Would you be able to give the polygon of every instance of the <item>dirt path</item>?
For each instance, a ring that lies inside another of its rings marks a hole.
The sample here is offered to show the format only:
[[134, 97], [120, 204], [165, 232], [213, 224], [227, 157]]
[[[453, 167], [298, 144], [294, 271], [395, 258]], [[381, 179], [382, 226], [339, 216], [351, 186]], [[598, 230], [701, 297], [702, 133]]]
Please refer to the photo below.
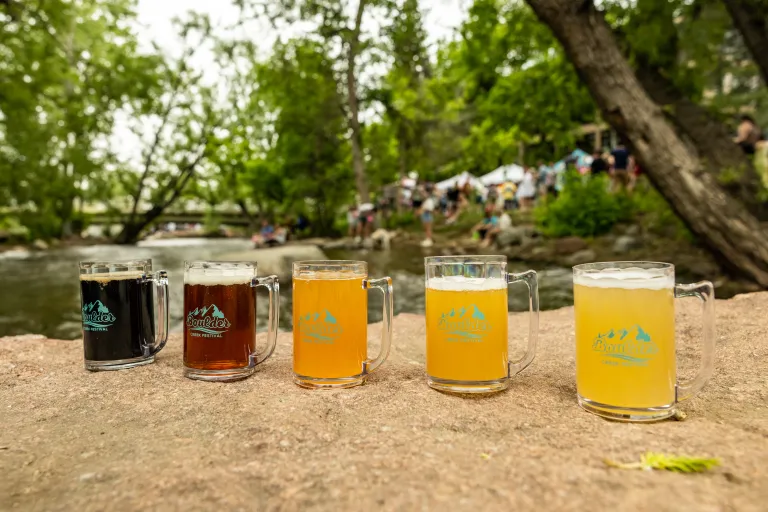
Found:
[[[740, 510], [766, 510], [768, 493], [768, 293], [743, 296], [718, 303], [719, 341], [716, 376], [702, 394], [682, 407], [689, 419], [646, 425], [612, 423], [581, 411], [575, 401], [572, 312], [569, 308], [542, 313], [539, 357], [504, 394], [472, 399], [445, 395], [426, 388], [424, 376], [424, 320], [419, 316], [401, 315], [395, 322], [395, 340], [390, 360], [365, 387], [344, 391], [309, 392], [291, 384], [290, 334], [282, 334], [277, 354], [252, 378], [238, 383], [216, 384], [189, 381], [181, 376], [181, 339], [176, 335], [154, 365], [121, 372], [89, 374], [82, 369], [81, 344], [33, 337], [5, 338], [0, 343], [0, 510], [252, 509], [267, 510], [531, 510]], [[685, 475], [606, 468], [601, 459], [636, 460], [646, 450], [720, 457], [724, 466], [707, 474]], [[697, 366], [698, 309], [692, 300], [679, 308], [682, 373]], [[512, 316], [514, 342], [521, 345], [526, 315]]]

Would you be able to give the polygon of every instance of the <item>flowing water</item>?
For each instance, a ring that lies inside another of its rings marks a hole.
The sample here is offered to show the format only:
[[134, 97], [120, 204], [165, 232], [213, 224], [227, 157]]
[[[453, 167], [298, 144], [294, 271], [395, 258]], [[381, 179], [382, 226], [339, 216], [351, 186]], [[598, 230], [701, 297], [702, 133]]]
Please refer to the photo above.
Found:
[[[152, 258], [154, 269], [166, 269], [169, 273], [171, 330], [181, 331], [183, 300], [183, 266], [185, 260], [214, 260], [223, 254], [247, 250], [251, 246], [248, 240], [220, 239], [174, 239], [164, 243], [133, 246], [100, 245], [55, 249], [43, 252], [10, 251], [0, 254], [0, 335], [42, 334], [52, 338], [73, 339], [81, 337], [81, 316], [78, 273], [78, 261], [106, 261]], [[373, 278], [389, 275], [393, 280], [395, 293], [394, 308], [396, 314], [405, 312], [423, 314], [425, 306], [423, 257], [430, 254], [417, 247], [398, 247], [388, 252], [328, 251], [329, 259], [347, 259], [364, 260], [369, 263], [369, 275]], [[552, 309], [572, 304], [571, 270], [555, 268], [539, 271], [541, 309]], [[291, 287], [289, 283], [281, 283], [280, 327], [285, 330], [291, 330]], [[528, 308], [527, 290], [524, 283], [512, 286], [509, 297], [509, 310], [522, 311]], [[368, 321], [379, 322], [382, 316], [382, 295], [374, 290], [369, 294]], [[258, 304], [260, 327], [266, 324], [267, 298], [260, 290]], [[525, 270], [525, 265], [510, 264], [509, 271], [514, 272]]]

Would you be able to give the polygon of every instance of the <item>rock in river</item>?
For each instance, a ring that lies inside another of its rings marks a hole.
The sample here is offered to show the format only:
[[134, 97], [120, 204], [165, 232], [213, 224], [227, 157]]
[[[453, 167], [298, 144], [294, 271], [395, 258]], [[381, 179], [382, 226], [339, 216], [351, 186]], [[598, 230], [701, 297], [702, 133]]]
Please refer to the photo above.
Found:
[[292, 265], [295, 261], [310, 260], [323, 260], [328, 258], [319, 247], [312, 245], [287, 245], [282, 247], [265, 248], [226, 254], [219, 258], [223, 261], [252, 261], [258, 263], [258, 276], [277, 275], [280, 280], [290, 280], [292, 272]]

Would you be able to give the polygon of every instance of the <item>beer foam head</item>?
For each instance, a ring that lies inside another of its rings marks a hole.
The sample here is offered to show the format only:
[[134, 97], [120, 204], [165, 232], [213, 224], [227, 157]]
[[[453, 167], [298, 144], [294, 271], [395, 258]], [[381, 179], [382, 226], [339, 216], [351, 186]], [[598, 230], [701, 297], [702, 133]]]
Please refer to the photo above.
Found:
[[674, 287], [674, 275], [669, 274], [669, 268], [658, 268], [646, 269], [636, 267], [632, 268], [608, 268], [598, 271], [578, 274], [574, 276], [574, 284], [583, 286], [601, 288], [643, 289], [660, 290]]
[[486, 278], [476, 278], [461, 276], [446, 276], [444, 277], [432, 278], [428, 279], [427, 288], [435, 290], [448, 291], [482, 291], [503, 289], [507, 288], [507, 283], [502, 277]]
[[142, 272], [133, 270], [134, 271], [120, 271], [106, 272], [87, 274], [80, 274], [80, 281], [96, 281], [102, 283], [119, 280], [129, 280], [140, 279], [146, 274]]
[[240, 269], [210, 269], [190, 271], [185, 276], [185, 284], [206, 286], [250, 284], [255, 273], [253, 268], [242, 268]]

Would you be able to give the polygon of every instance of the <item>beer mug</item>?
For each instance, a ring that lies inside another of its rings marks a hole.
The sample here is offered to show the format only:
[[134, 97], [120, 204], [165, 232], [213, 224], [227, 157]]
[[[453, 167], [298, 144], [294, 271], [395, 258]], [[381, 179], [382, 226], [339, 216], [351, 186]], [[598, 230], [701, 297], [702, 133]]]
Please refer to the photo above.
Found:
[[[534, 359], [537, 341], [539, 308], [537, 274], [532, 270], [517, 274], [506, 273], [506, 256], [449, 256], [425, 258], [426, 288], [427, 358], [427, 374], [429, 386], [437, 390], [461, 393], [487, 393], [507, 389], [512, 377], [527, 367]], [[527, 351], [521, 359], [510, 362], [508, 352], [508, 284], [523, 282], [528, 286], [530, 319]]]
[[[585, 410], [610, 419], [628, 421], [654, 421], [675, 415], [676, 404], [699, 391], [712, 374], [714, 362], [714, 287], [706, 281], [688, 285], [675, 285], [674, 265], [664, 263], [642, 262], [587, 263], [573, 267], [576, 339], [576, 375], [578, 402]], [[701, 367], [697, 376], [689, 383], [677, 383], [675, 344], [675, 297], [698, 297], [703, 302], [703, 353]]]
[[[183, 346], [184, 374], [187, 378], [210, 381], [228, 381], [246, 378], [254, 372], [256, 366], [271, 356], [276, 346], [279, 316], [279, 284], [276, 276], [257, 278], [257, 264], [250, 262], [202, 262], [185, 262], [184, 291], [184, 337]], [[263, 350], [256, 352], [256, 297], [255, 288], [260, 286], [267, 288], [269, 296], [267, 345]]]
[[[391, 277], [374, 280], [368, 280], [367, 263], [362, 261], [300, 261], [293, 264], [293, 361], [294, 383], [307, 388], [347, 388], [362, 384], [370, 373], [377, 369], [388, 357], [392, 333], [393, 290]], [[374, 360], [367, 357], [367, 291], [376, 288], [384, 293], [383, 310], [383, 323], [380, 352]]]
[[168, 335], [168, 280], [166, 271], [152, 272], [151, 259], [119, 262], [80, 262], [79, 268], [85, 368], [92, 371], [125, 369], [152, 363], [157, 353], [165, 346]]

